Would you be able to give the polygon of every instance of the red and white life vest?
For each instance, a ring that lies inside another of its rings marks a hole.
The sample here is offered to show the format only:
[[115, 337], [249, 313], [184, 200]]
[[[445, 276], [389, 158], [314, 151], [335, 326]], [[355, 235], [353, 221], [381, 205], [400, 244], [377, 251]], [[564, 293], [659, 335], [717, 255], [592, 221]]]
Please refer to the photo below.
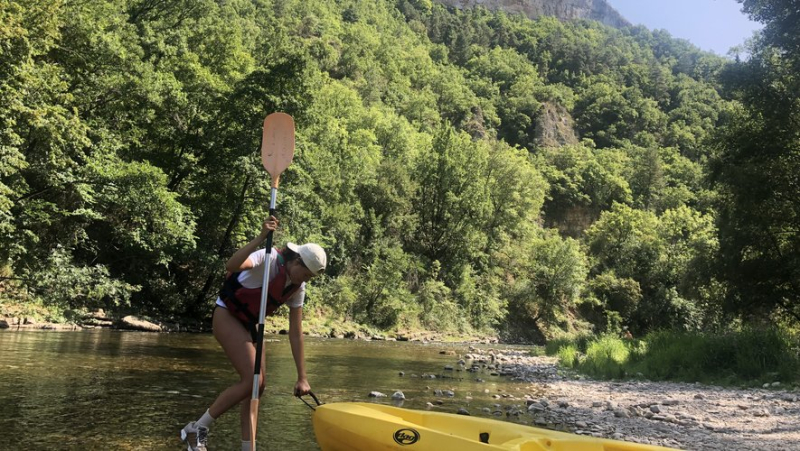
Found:
[[[241, 272], [228, 273], [228, 274], [220, 292], [220, 297], [224, 302], [229, 311], [238, 319], [253, 331], [258, 323], [262, 291], [262, 287], [254, 288], [246, 288], [239, 282], [238, 278]], [[269, 281], [267, 297], [266, 316], [272, 315], [282, 305], [299, 289], [300, 285], [286, 285], [287, 273], [285, 262], [281, 253], [277, 250], [277, 274]], [[269, 264], [269, 255], [265, 264]]]

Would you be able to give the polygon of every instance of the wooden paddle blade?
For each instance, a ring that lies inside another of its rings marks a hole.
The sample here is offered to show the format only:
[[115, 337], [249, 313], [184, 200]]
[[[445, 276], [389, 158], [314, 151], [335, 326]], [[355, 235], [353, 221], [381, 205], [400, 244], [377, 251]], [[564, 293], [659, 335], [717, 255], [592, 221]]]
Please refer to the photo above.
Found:
[[291, 163], [293, 158], [295, 145], [295, 131], [293, 118], [289, 115], [285, 113], [277, 112], [267, 116], [264, 120], [261, 153], [263, 165], [270, 175], [272, 180], [272, 187], [277, 189], [280, 176]]

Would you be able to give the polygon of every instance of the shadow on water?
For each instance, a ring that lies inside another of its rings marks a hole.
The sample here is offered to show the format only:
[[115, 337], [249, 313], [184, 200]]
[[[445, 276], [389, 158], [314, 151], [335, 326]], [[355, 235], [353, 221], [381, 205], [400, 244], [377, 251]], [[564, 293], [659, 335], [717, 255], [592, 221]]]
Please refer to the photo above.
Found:
[[[158, 334], [111, 331], [82, 331], [76, 332], [0, 331], [0, 427], [4, 438], [0, 442], [0, 450], [77, 449], [155, 450], [182, 449], [177, 434], [182, 425], [200, 416], [220, 391], [236, 381], [236, 375], [213, 337], [208, 334]], [[390, 396], [396, 390], [402, 390], [406, 397], [403, 407], [425, 409], [428, 402], [442, 402], [435, 409], [455, 413], [462, 406], [474, 413], [500, 402], [491, 396], [499, 392], [540, 394], [531, 385], [482, 374], [444, 370], [445, 365], [456, 365], [457, 356], [438, 354], [441, 349], [463, 349], [441, 344], [348, 341], [306, 338], [306, 366], [312, 388], [322, 402], [369, 401], [370, 391], [380, 391]], [[285, 336], [269, 336], [267, 340], [267, 389], [261, 402], [259, 422], [259, 449], [302, 451], [318, 449], [311, 424], [311, 410], [290, 394], [297, 376], [288, 341]], [[211, 431], [210, 444], [216, 449], [239, 449], [240, 440], [238, 407], [217, 420]], [[437, 389], [455, 391], [455, 397], [436, 398], [432, 392]], [[433, 379], [422, 378], [423, 373], [444, 376]], [[392, 403], [387, 397], [375, 402]]]

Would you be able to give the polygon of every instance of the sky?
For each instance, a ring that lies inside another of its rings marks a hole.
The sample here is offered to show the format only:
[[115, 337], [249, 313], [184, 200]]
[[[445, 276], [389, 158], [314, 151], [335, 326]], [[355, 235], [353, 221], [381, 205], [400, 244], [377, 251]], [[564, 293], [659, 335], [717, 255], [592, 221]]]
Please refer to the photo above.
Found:
[[730, 48], [742, 44], [753, 35], [754, 31], [763, 28], [760, 23], [754, 22], [741, 12], [741, 4], [734, 0], [606, 0], [632, 24], [640, 24], [650, 29], [665, 29], [674, 37], [688, 40], [700, 49], [713, 52], [723, 56], [727, 55]]

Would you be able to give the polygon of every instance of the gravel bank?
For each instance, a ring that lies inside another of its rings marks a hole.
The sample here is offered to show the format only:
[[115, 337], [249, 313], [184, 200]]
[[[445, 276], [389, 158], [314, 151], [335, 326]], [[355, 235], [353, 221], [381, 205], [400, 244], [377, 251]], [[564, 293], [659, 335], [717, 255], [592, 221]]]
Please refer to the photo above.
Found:
[[526, 397], [520, 407], [528, 422], [545, 427], [555, 426], [575, 433], [691, 450], [761, 451], [766, 450], [800, 450], [800, 390], [796, 387], [784, 387], [777, 381], [767, 388], [751, 389], [736, 389], [698, 384], [642, 381], [635, 380], [620, 382], [597, 381], [573, 375], [565, 375], [559, 370], [554, 357], [531, 357], [525, 352], [482, 350], [471, 347], [463, 356], [463, 368], [488, 368], [502, 375], [531, 383], [548, 395], [544, 398]]

